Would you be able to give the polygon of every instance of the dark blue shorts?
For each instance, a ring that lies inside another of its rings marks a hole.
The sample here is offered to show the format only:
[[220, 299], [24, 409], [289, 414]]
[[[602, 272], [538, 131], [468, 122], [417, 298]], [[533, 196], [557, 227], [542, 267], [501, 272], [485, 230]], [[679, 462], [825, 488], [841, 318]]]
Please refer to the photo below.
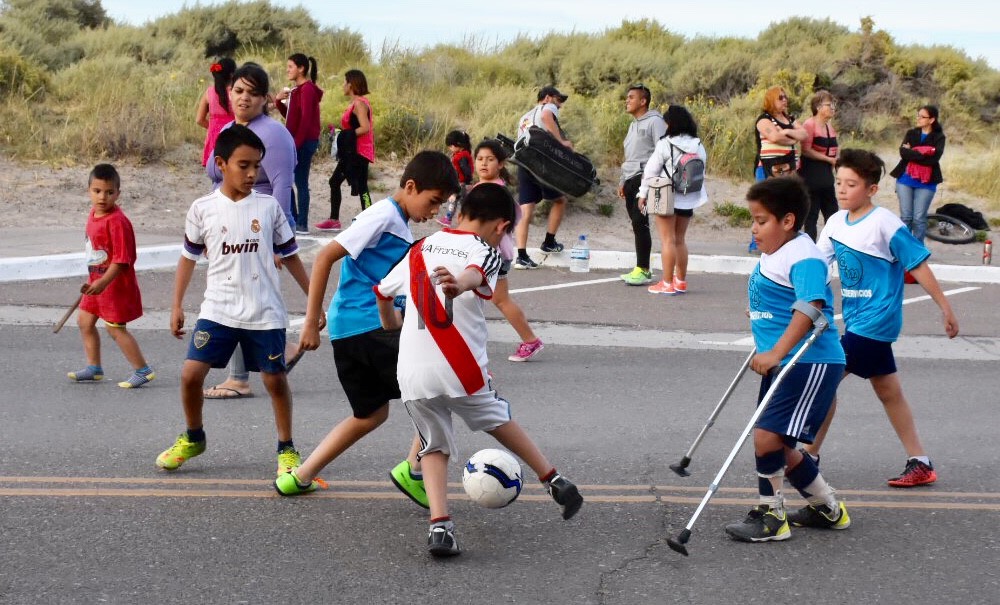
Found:
[[563, 193], [545, 186], [540, 183], [531, 173], [519, 166], [517, 175], [518, 181], [518, 203], [521, 204], [537, 203], [543, 200], [554, 200], [566, 197]]
[[864, 379], [896, 373], [897, 369], [894, 358], [891, 342], [875, 340], [852, 333], [848, 331], [842, 336], [841, 343], [846, 355], [846, 371]]
[[[812, 443], [816, 432], [824, 422], [836, 393], [837, 387], [843, 376], [844, 364], [797, 363], [782, 381], [763, 414], [758, 420], [756, 427], [806, 443]], [[762, 401], [777, 374], [776, 371], [762, 378], [758, 398], [758, 404]]]
[[286, 372], [284, 352], [286, 340], [285, 329], [255, 330], [229, 327], [209, 320], [199, 319], [195, 325], [188, 348], [187, 359], [207, 363], [214, 368], [222, 368], [226, 367], [237, 345], [240, 345], [247, 370], [274, 374]]
[[352, 409], [353, 415], [358, 418], [367, 418], [392, 399], [397, 399], [401, 397], [396, 374], [399, 346], [400, 330], [387, 330], [380, 329], [332, 341], [335, 364], [339, 378]]

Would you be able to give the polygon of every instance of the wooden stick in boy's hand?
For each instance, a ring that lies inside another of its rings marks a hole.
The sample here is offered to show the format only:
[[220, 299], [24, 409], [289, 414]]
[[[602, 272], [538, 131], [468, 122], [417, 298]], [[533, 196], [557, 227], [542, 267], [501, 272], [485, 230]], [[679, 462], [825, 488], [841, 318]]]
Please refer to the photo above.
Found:
[[82, 293], [72, 305], [55, 325], [53, 328], [53, 333], [58, 333], [74, 312], [78, 307], [82, 300]]
[[291, 372], [295, 365], [300, 361], [307, 350], [299, 348], [292, 358], [286, 363], [286, 374]]

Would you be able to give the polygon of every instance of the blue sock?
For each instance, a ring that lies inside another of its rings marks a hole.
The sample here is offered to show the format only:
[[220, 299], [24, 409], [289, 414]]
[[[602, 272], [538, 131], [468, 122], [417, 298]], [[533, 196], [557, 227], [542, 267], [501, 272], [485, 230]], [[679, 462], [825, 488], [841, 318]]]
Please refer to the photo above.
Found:
[[147, 365], [142, 368], [136, 370], [136, 373], [141, 375], [143, 376], [147, 376], [154, 371], [152, 369], [150, 366]]

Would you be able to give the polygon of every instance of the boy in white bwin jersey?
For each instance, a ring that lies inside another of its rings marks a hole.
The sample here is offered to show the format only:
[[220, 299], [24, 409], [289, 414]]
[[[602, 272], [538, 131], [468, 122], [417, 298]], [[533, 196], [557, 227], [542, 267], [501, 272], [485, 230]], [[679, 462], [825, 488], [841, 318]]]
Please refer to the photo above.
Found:
[[[519, 424], [511, 419], [509, 403], [495, 393], [487, 367], [487, 329], [483, 312], [484, 301], [492, 296], [502, 259], [495, 247], [512, 226], [515, 212], [513, 198], [503, 185], [484, 183], [470, 190], [463, 202], [455, 229], [447, 228], [415, 243], [404, 257], [375, 288], [381, 320], [386, 330], [402, 327], [397, 372], [402, 397], [423, 445], [419, 453], [430, 510], [428, 549], [432, 556], [452, 556], [460, 553], [447, 507], [447, 461], [455, 448], [451, 414], [458, 414], [472, 430], [484, 430], [521, 458], [532, 468], [568, 519], [575, 515], [584, 501], [576, 486], [558, 473]], [[403, 320], [392, 304], [395, 295], [408, 296]]]
[[286, 472], [301, 462], [292, 440], [291, 395], [286, 378], [285, 335], [288, 319], [273, 255], [282, 256], [283, 263], [304, 292], [308, 293], [308, 278], [291, 228], [275, 198], [252, 190], [265, 150], [262, 140], [245, 126], [235, 125], [221, 132], [216, 144], [215, 161], [224, 178], [218, 190], [195, 201], [187, 213], [184, 246], [178, 263], [171, 319], [171, 330], [179, 340], [185, 334], [183, 300], [198, 258], [205, 254], [208, 259], [207, 285], [199, 317], [195, 325], [181, 377], [181, 396], [187, 427], [172, 446], [157, 456], [156, 465], [166, 470], [175, 470], [189, 459], [205, 452], [206, 442], [202, 419], [204, 380], [211, 367], [224, 368], [239, 343], [249, 370], [259, 372], [272, 400], [278, 439], [278, 473]]

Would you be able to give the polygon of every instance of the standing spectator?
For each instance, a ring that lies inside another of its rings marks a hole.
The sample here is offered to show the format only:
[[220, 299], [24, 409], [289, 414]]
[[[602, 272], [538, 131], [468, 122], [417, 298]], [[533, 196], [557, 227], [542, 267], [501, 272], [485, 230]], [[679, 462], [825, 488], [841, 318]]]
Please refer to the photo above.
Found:
[[471, 151], [471, 140], [467, 132], [459, 130], [453, 130], [446, 133], [445, 143], [452, 155], [451, 160], [458, 176], [461, 189], [459, 193], [449, 199], [448, 208], [444, 218], [439, 217], [437, 221], [444, 226], [450, 227], [457, 207], [473, 179], [473, 159]]
[[296, 149], [297, 163], [294, 170], [295, 191], [293, 195], [292, 208], [295, 219], [295, 232], [304, 234], [308, 233], [308, 215], [310, 202], [309, 175], [312, 159], [318, 147], [320, 132], [320, 105], [324, 91], [316, 85], [317, 65], [315, 58], [296, 52], [288, 58], [286, 72], [288, 78], [295, 86], [290, 89], [286, 88], [275, 96], [277, 109], [285, 117], [286, 127], [293, 137]]
[[[765, 92], [761, 114], [757, 118], [754, 131], [756, 141], [757, 153], [755, 160], [755, 180], [760, 181], [769, 178], [794, 174], [797, 168], [796, 144], [806, 139], [809, 133], [796, 121], [795, 116], [788, 114], [789, 99], [784, 89], [779, 86], [773, 86]], [[752, 252], [758, 251], [755, 242], [751, 237], [748, 250]]]
[[651, 243], [648, 214], [639, 210], [638, 194], [645, 166], [657, 143], [667, 133], [667, 126], [662, 116], [657, 110], [648, 108], [652, 97], [650, 91], [644, 84], [635, 84], [628, 87], [625, 103], [625, 111], [635, 119], [630, 123], [624, 142], [624, 159], [617, 193], [620, 198], [624, 199], [627, 213], [630, 220], [634, 238], [636, 257], [636, 266], [631, 272], [620, 276], [627, 285], [638, 286], [653, 283], [650, 265]]
[[234, 119], [229, 97], [233, 73], [236, 69], [236, 65], [233, 59], [226, 57], [210, 65], [210, 72], [213, 78], [213, 85], [208, 87], [199, 101], [196, 117], [196, 123], [207, 130], [203, 149], [202, 166], [206, 166], [215, 145], [216, 138], [223, 127]]
[[[523, 220], [519, 221], [515, 229], [518, 256], [514, 264], [515, 269], [535, 269], [539, 266], [528, 255], [526, 250], [529, 227], [537, 203], [547, 199], [552, 202], [548, 217], [547, 230], [544, 241], [540, 247], [541, 251], [546, 253], [561, 252], [564, 248], [563, 244], [556, 242], [555, 235], [564, 215], [567, 198], [564, 193], [542, 185], [531, 173], [519, 166], [518, 171], [518, 181], [519, 189], [518, 202], [523, 210]], [[536, 106], [520, 118], [517, 133], [517, 141], [523, 139], [532, 125], [543, 128], [570, 150], [574, 146], [564, 135], [558, 121], [559, 110], [568, 97], [560, 92], [553, 86], [545, 86], [538, 93]]]
[[364, 73], [357, 69], [347, 70], [344, 77], [343, 92], [351, 101], [341, 117], [340, 130], [336, 140], [338, 163], [329, 181], [331, 190], [331, 205], [330, 218], [317, 224], [316, 229], [323, 231], [338, 231], [342, 228], [339, 218], [342, 197], [340, 187], [346, 180], [351, 189], [351, 194], [360, 198], [362, 211], [371, 206], [371, 199], [368, 187], [368, 165], [375, 162], [374, 127], [371, 106], [365, 95], [369, 94], [368, 84]]
[[939, 112], [937, 107], [932, 105], [924, 105], [917, 111], [917, 126], [907, 131], [899, 150], [901, 160], [889, 175], [897, 179], [896, 190], [899, 201], [901, 221], [922, 244], [925, 238], [928, 211], [936, 192], [937, 184], [943, 181], [940, 165], [940, 160], [943, 154], [946, 139], [939, 121]]
[[[294, 231], [295, 221], [291, 211], [292, 183], [296, 160], [294, 140], [286, 128], [279, 122], [268, 115], [269, 79], [267, 72], [258, 64], [247, 62], [234, 72], [230, 101], [234, 111], [235, 119], [233, 123], [247, 127], [263, 141], [265, 149], [253, 188], [257, 193], [271, 195], [277, 200], [288, 223]], [[248, 372], [245, 367], [243, 355], [239, 352], [232, 357], [229, 379], [205, 391], [204, 396], [210, 399], [227, 399], [251, 396]], [[221, 185], [223, 175], [216, 162], [210, 162], [207, 166], [207, 174], [217, 188]]]
[[834, 185], [834, 166], [838, 156], [838, 148], [837, 135], [831, 123], [836, 111], [836, 103], [832, 94], [825, 90], [820, 90], [813, 95], [810, 106], [813, 115], [802, 124], [807, 132], [807, 137], [802, 143], [802, 160], [799, 172], [809, 191], [810, 207], [805, 220], [804, 230], [815, 242], [818, 234], [818, 219], [821, 212], [825, 223], [828, 218], [839, 210]]
[[138, 388], [154, 379], [156, 375], [146, 361], [133, 335], [126, 328], [126, 323], [142, 317], [142, 301], [134, 267], [137, 255], [134, 231], [129, 220], [117, 204], [120, 191], [120, 175], [111, 164], [99, 164], [91, 171], [88, 181], [88, 192], [92, 207], [86, 226], [86, 245], [89, 281], [82, 286], [78, 322], [88, 366], [81, 371], [67, 373], [70, 379], [77, 382], [102, 380], [104, 373], [102, 369], [100, 339], [96, 324], [98, 318], [103, 320], [108, 332], [135, 371], [127, 380], [118, 383], [121, 388]]
[[[656, 215], [656, 224], [661, 243], [662, 280], [648, 287], [649, 293], [670, 295], [687, 293], [686, 275], [689, 255], [685, 237], [694, 209], [708, 202], [706, 189], [703, 185], [699, 190], [686, 193], [674, 192], [674, 213], [667, 215]], [[707, 165], [707, 153], [698, 136], [696, 123], [688, 110], [681, 105], [672, 105], [667, 110], [666, 121], [667, 127], [666, 136], [659, 140], [644, 169], [643, 181], [638, 192], [638, 207], [643, 213], [647, 212], [648, 180], [658, 176], [673, 178], [675, 160], [684, 154], [694, 154]]]

